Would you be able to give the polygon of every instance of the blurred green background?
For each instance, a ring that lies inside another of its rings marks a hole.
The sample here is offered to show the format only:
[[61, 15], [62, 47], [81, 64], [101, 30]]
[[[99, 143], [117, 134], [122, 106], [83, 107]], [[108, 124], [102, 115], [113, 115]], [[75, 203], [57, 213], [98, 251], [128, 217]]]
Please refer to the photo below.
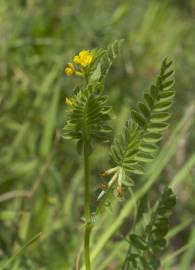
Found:
[[[163, 184], [172, 184], [178, 200], [172, 221], [172, 229], [169, 236], [170, 244], [163, 258], [164, 269], [173, 269], [186, 270], [195, 268], [195, 230], [194, 226], [195, 200], [195, 167], [195, 129], [194, 125], [195, 113], [195, 1], [185, 0], [160, 1], [156, 0], [115, 0], [111, 1], [99, 0], [14, 0], [0, 0], [0, 7], [0, 260], [3, 261], [10, 257], [31, 238], [39, 232], [43, 233], [42, 239], [30, 247], [6, 269], [17, 270], [44, 270], [70, 270], [74, 268], [82, 242], [83, 189], [81, 164], [82, 158], [78, 156], [74, 142], [64, 141], [62, 137], [65, 118], [65, 97], [71, 95], [73, 89], [79, 82], [78, 78], [67, 78], [64, 74], [64, 66], [78, 50], [106, 46], [115, 39], [125, 38], [120, 57], [115, 62], [106, 81], [106, 93], [110, 98], [110, 103], [116, 116], [112, 124], [115, 136], [119, 133], [129, 114], [129, 110], [143, 95], [155, 78], [163, 58], [167, 56], [173, 59], [176, 72], [176, 88], [177, 92], [170, 126], [164, 137], [161, 150], [157, 158], [147, 170], [147, 179], [152, 177], [156, 178], [154, 189], [159, 192]], [[126, 245], [117, 250], [117, 244], [121, 237], [118, 233], [106, 244], [101, 253], [96, 259], [96, 269], [119, 269], [124, 257]], [[97, 146], [92, 157], [92, 203], [95, 210], [98, 185], [104, 181], [99, 176], [100, 172], [109, 167], [108, 147]], [[95, 231], [92, 242], [92, 249], [98, 243], [99, 235], [107, 230], [119, 213], [125, 201], [116, 205], [112, 212], [105, 215]], [[119, 232], [125, 235], [130, 230], [127, 219]]]

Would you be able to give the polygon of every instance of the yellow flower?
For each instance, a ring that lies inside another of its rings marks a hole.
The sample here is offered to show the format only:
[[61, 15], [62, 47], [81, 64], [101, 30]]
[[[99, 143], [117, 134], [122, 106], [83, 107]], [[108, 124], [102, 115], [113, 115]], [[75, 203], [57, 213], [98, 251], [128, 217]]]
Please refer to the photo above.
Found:
[[74, 104], [74, 100], [71, 98], [66, 98], [65, 100], [65, 104], [67, 104], [69, 106], [73, 106]]
[[74, 63], [79, 64], [80, 64], [80, 59], [78, 55], [76, 55], [75, 57], [74, 55], [73, 61]]
[[74, 62], [75, 63], [79, 65], [80, 65], [85, 68], [86, 67], [91, 64], [92, 60], [93, 56], [92, 58], [92, 53], [88, 50], [82, 50], [78, 55], [74, 56], [73, 60]]
[[71, 76], [75, 73], [75, 69], [73, 64], [72, 63], [68, 63], [68, 64], [64, 71], [67, 76]]

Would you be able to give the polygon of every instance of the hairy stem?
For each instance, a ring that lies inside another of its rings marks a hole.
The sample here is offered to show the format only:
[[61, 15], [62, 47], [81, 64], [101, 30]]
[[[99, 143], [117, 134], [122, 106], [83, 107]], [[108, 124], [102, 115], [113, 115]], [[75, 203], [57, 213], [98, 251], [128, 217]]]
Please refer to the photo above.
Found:
[[84, 246], [85, 262], [86, 270], [91, 270], [90, 255], [90, 246], [89, 248], [90, 240], [91, 225], [90, 210], [90, 190], [89, 171], [89, 162], [88, 145], [86, 141], [84, 144], [84, 172], [85, 194], [85, 218], [86, 222], [85, 229]]

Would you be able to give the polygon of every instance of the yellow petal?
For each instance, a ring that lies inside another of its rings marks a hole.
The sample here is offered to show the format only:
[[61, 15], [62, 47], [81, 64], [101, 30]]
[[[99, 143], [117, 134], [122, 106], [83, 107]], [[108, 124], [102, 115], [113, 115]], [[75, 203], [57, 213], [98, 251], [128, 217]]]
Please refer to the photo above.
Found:
[[88, 55], [89, 54], [90, 54], [89, 50], [83, 50], [79, 53], [79, 57], [82, 58]]
[[68, 67], [66, 67], [64, 71], [67, 76], [72, 76], [74, 74], [74, 70], [72, 68]]
[[73, 70], [74, 70], [74, 66], [73, 63], [69, 62], [67, 66], [71, 68]]
[[73, 61], [74, 63], [79, 64], [80, 64], [80, 59], [78, 55], [76, 55], [75, 57], [74, 55]]

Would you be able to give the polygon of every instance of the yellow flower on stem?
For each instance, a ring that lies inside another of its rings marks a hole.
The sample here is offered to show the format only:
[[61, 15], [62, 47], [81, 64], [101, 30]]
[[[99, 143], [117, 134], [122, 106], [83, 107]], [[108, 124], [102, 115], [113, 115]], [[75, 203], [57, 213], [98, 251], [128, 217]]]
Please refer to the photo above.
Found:
[[72, 63], [68, 63], [68, 64], [64, 71], [67, 76], [71, 76], [75, 73], [75, 69], [73, 64]]
[[92, 61], [93, 57], [91, 52], [88, 50], [82, 50], [78, 55], [74, 56], [73, 61], [75, 63], [78, 65], [80, 65], [84, 68], [90, 65]]
[[76, 54], [73, 58], [73, 62], [78, 66], [76, 66], [72, 63], [68, 63], [64, 71], [67, 76], [78, 75], [76, 76], [81, 76], [87, 78], [88, 70], [86, 69], [92, 62], [93, 57], [92, 53], [88, 50], [82, 50], [82, 52], [81, 50], [77, 56]]

